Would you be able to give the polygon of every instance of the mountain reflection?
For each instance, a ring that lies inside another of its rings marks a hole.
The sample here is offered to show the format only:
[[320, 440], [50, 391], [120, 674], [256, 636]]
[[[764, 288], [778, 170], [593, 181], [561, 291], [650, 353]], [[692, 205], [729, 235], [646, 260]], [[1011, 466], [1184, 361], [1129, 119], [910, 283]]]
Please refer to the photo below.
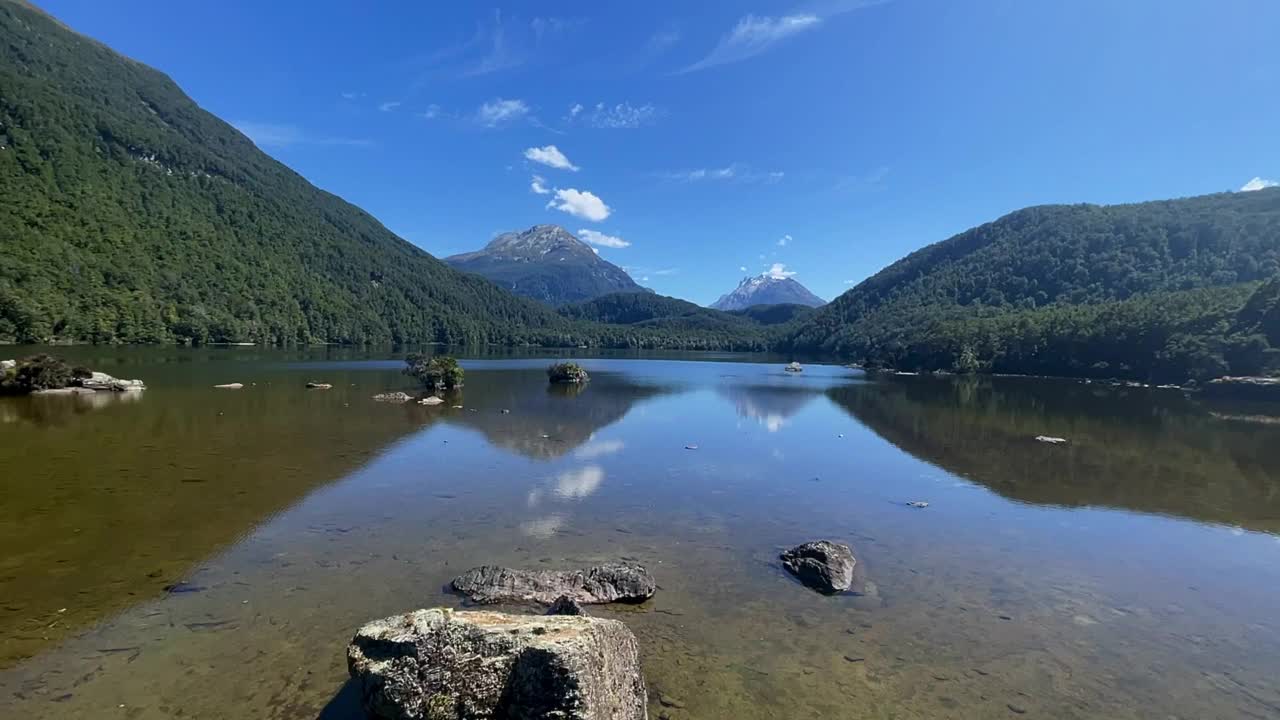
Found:
[[202, 377], [196, 388], [165, 387], [138, 393], [100, 393], [90, 396], [0, 398], [4, 442], [0, 443], [0, 543], [9, 569], [0, 574], [0, 594], [9, 612], [0, 613], [0, 667], [4, 667], [136, 602], [162, 594], [165, 585], [182, 580], [191, 567], [313, 491], [360, 467], [389, 445], [420, 430], [420, 418], [370, 401], [366, 392], [341, 390], [364, 377], [332, 373], [326, 376], [338, 388], [327, 392], [303, 390], [304, 377], [284, 378], [239, 392], [208, 389], [222, 378]]
[[758, 421], [770, 432], [775, 432], [781, 429], [787, 420], [820, 395], [821, 390], [792, 383], [772, 385], [724, 384], [717, 387], [717, 392], [732, 404], [739, 416]]
[[478, 412], [462, 411], [445, 414], [445, 421], [479, 430], [490, 444], [536, 459], [552, 459], [564, 456], [587, 444], [598, 430], [622, 419], [635, 403], [674, 391], [661, 387], [634, 383], [611, 373], [594, 373], [592, 381], [581, 386], [548, 385], [544, 369], [490, 371], [479, 370], [468, 373], [468, 383], [457, 401]]
[[[945, 378], [911, 377], [837, 387], [827, 391], [832, 400], [866, 426], [901, 449], [1017, 501], [1070, 507], [1100, 506], [1167, 515], [1280, 533], [1280, 425], [1224, 422], [1177, 392], [1113, 388], [1066, 382], [1008, 378]], [[1067, 445], [1051, 446], [1034, 440], [1038, 434], [1069, 438]]]

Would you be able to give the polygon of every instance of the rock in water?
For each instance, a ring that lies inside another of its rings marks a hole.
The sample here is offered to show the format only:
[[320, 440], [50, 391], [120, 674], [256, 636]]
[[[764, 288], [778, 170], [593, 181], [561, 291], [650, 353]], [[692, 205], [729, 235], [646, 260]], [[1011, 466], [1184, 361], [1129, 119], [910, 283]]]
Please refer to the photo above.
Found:
[[656, 582], [643, 566], [619, 563], [610, 563], [590, 568], [571, 571], [534, 570], [519, 570], [493, 566], [483, 566], [471, 569], [452, 581], [452, 587], [477, 603], [534, 602], [549, 605], [564, 596], [581, 604], [600, 604], [614, 602], [640, 602], [651, 597], [656, 590]]
[[244, 386], [242, 383], [236, 382], [234, 383], [219, 384], [214, 386], [215, 389], [227, 389], [238, 390], [243, 388]]
[[588, 614], [577, 601], [563, 594], [553, 602], [545, 615], [556, 615], [585, 616]]
[[388, 402], [403, 403], [412, 400], [412, 397], [406, 393], [402, 392], [385, 392], [373, 396], [373, 400], [381, 402]]
[[1063, 444], [1067, 442], [1065, 438], [1049, 436], [1040, 435], [1035, 438], [1036, 441], [1052, 444]]
[[573, 616], [521, 616], [482, 611], [459, 612], [431, 608], [372, 622], [359, 629], [347, 650], [349, 672], [360, 687], [363, 706], [369, 717], [390, 720], [479, 720], [515, 718], [560, 718], [566, 720], [645, 720], [647, 711], [647, 693], [639, 662], [638, 644], [632, 632], [619, 621]]
[[826, 540], [805, 543], [783, 553], [780, 557], [785, 568], [792, 573], [804, 584], [823, 593], [832, 594], [849, 590], [853, 582], [853, 575], [856, 562], [851, 549], [848, 545]]
[[145, 384], [140, 380], [131, 380], [119, 379], [102, 372], [91, 371], [90, 376], [86, 378], [80, 378], [79, 383], [81, 387], [97, 391], [113, 391], [117, 392], [140, 391], [145, 389]]
[[308, 389], [316, 389], [325, 390], [332, 389], [333, 385], [329, 383], [317, 382], [311, 381], [306, 383], [305, 387]]
[[430, 396], [418, 401], [420, 405], [427, 405], [431, 406], [443, 404], [444, 400], [436, 396]]
[[799, 362], [793, 361], [784, 367], [784, 371], [797, 373], [803, 371], [803, 368]]

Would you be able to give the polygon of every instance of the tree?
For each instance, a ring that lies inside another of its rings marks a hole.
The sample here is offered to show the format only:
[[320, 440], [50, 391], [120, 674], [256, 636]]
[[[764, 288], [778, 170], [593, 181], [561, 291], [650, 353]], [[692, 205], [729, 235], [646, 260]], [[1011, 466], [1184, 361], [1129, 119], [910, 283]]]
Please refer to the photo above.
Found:
[[455, 358], [450, 356], [429, 356], [424, 354], [416, 353], [409, 355], [406, 359], [406, 366], [404, 374], [414, 377], [425, 386], [433, 390], [450, 390], [463, 386], [464, 371]]

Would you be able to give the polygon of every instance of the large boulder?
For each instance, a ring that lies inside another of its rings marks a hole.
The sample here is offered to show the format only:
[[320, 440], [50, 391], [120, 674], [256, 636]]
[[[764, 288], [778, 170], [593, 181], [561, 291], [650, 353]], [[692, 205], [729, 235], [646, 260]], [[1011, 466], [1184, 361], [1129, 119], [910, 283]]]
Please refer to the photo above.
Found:
[[652, 597], [656, 590], [656, 582], [643, 566], [619, 563], [609, 563], [589, 568], [570, 571], [538, 570], [522, 570], [493, 566], [483, 566], [471, 569], [452, 581], [452, 587], [478, 603], [534, 602], [549, 605], [563, 596], [580, 604], [598, 604], [614, 602], [640, 602]]
[[784, 567], [798, 578], [804, 584], [822, 593], [833, 594], [849, 590], [853, 584], [856, 561], [850, 547], [846, 544], [825, 540], [803, 543], [782, 553], [780, 558]]
[[647, 711], [647, 697], [635, 636], [619, 621], [577, 616], [525, 616], [483, 611], [458, 612], [431, 608], [372, 622], [359, 629], [347, 650], [349, 671], [359, 687], [364, 709], [370, 717], [385, 720], [464, 720], [558, 718], [565, 720], [645, 720]]
[[92, 371], [89, 377], [80, 379], [79, 383], [81, 387], [97, 391], [113, 391], [117, 392], [140, 391], [146, 389], [143, 381], [135, 379], [120, 379], [98, 371]]

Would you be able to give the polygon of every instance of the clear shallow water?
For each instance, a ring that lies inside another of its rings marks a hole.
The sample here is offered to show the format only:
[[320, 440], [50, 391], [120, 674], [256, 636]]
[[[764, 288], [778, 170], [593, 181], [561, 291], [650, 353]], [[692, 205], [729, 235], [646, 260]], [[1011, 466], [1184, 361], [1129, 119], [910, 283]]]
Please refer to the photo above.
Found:
[[[646, 605], [592, 610], [627, 622], [640, 638], [650, 689], [682, 700], [674, 718], [875, 717], [1236, 718], [1280, 716], [1280, 442], [1280, 425], [1222, 419], [1270, 410], [1204, 406], [1177, 393], [1022, 379], [867, 378], [842, 368], [814, 366], [793, 377], [774, 363], [587, 360], [594, 381], [579, 391], [546, 387], [543, 359], [469, 360], [461, 410], [375, 404], [370, 395], [406, 385], [395, 360], [346, 352], [299, 354], [258, 350], [191, 351], [70, 349], [106, 372], [148, 380], [143, 398], [91, 406], [70, 397], [0, 400], [0, 717], [356, 717], [345, 683], [344, 644], [361, 622], [412, 608], [460, 603], [443, 588], [451, 577], [477, 563], [565, 567], [624, 557], [647, 563], [662, 588]], [[794, 584], [775, 563], [780, 548], [822, 536], [852, 544], [876, 590], [864, 597], [822, 597]], [[1063, 448], [1034, 442], [1038, 433], [1071, 438]], [[198, 591], [167, 594], [164, 587], [180, 580]], [[305, 391], [303, 382], [334, 382], [331, 391]], [[249, 386], [238, 392], [211, 389], [232, 380]]]

